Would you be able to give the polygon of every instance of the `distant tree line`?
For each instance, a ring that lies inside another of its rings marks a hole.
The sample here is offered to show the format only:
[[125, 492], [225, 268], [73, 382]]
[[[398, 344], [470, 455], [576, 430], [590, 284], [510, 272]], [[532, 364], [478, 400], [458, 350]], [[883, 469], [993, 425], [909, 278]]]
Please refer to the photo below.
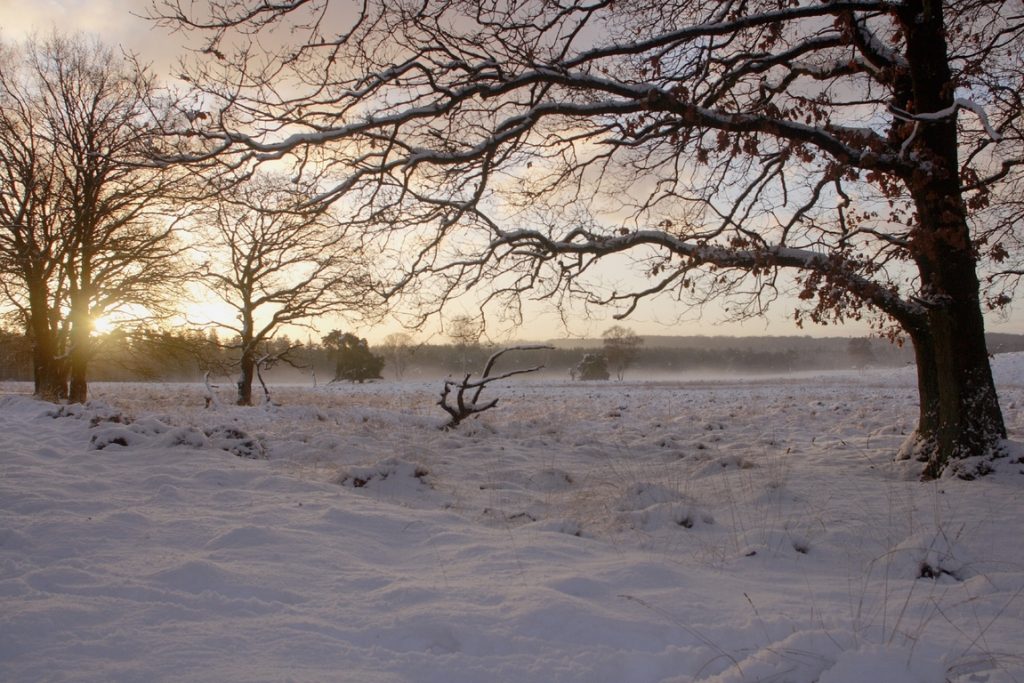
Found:
[[[536, 358], [544, 367], [543, 375], [570, 378], [587, 356], [604, 356], [603, 367], [613, 381], [621, 371], [624, 379], [701, 372], [751, 374], [902, 366], [913, 362], [913, 355], [906, 349], [875, 338], [768, 338], [760, 343], [747, 338], [682, 338], [649, 338], [646, 343], [631, 348], [632, 359], [623, 367], [619, 358], [607, 358], [608, 349], [596, 340], [582, 340], [576, 345], [538, 351]], [[263, 368], [264, 375], [276, 381], [330, 382], [434, 378], [481, 367], [498, 347], [481, 343], [417, 344], [409, 334], [394, 334], [374, 346], [355, 333], [335, 330], [320, 338], [293, 339], [285, 335], [263, 341], [256, 351], [256, 358], [274, 359]], [[207, 372], [216, 377], [234, 377], [238, 372], [238, 340], [202, 330], [171, 331], [145, 328], [131, 332], [119, 331], [96, 335], [97, 357], [91, 370], [93, 378], [100, 381], [162, 381], [201, 382]], [[0, 381], [30, 381], [32, 377], [32, 344], [23, 332], [0, 326]], [[998, 353], [1024, 351], [1024, 335], [992, 334], [989, 346]], [[502, 366], [500, 359], [495, 372], [510, 370]]]
[[[193, 330], [175, 331], [143, 328], [128, 332], [121, 330], [95, 335], [94, 342], [99, 351], [90, 370], [91, 377], [98, 381], [148, 381], [201, 382], [207, 373], [215, 377], [235, 376], [239, 371], [238, 360], [239, 339], [222, 338], [214, 331]], [[336, 330], [319, 341], [300, 341], [284, 336], [263, 340], [254, 351], [255, 358], [263, 363], [262, 371], [271, 376], [282, 376], [281, 368], [290, 368], [292, 376], [307, 376], [310, 382], [328, 382], [334, 380], [362, 381], [378, 378], [385, 362], [380, 355], [371, 353], [365, 339]], [[32, 381], [32, 342], [25, 333], [0, 327], [0, 381]]]
[[[647, 377], [658, 374], [680, 374], [705, 371], [735, 373], [759, 373], [849, 369], [857, 367], [898, 367], [913, 361], [912, 353], [882, 340], [868, 340], [872, 354], [869, 361], [851, 353], [850, 339], [825, 339], [812, 350], [785, 348], [786, 344], [780, 339], [776, 348], [766, 349], [748, 348], [742, 339], [718, 338], [702, 347], [693, 347], [646, 344], [628, 348], [629, 358], [624, 362], [619, 349], [592, 343], [561, 347], [537, 353], [546, 375], [558, 374], [569, 378], [586, 356], [603, 355], [605, 368], [612, 379], [629, 379], [631, 375]], [[411, 348], [406, 376], [443, 374], [460, 371], [464, 367], [479, 367], [494, 350], [494, 346], [422, 345]]]

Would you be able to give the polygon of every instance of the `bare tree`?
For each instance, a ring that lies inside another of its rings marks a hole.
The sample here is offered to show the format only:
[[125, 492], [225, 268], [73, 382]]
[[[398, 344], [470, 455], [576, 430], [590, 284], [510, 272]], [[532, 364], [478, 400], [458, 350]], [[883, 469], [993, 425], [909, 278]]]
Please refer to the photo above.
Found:
[[616, 325], [609, 328], [602, 333], [604, 355], [619, 381], [623, 379], [625, 370], [634, 363], [644, 342], [642, 338], [636, 335], [632, 329], [620, 325]]
[[476, 318], [463, 314], [452, 317], [447, 326], [449, 336], [452, 341], [459, 359], [460, 369], [463, 373], [468, 371], [471, 350], [479, 348], [484, 329], [484, 322], [482, 318]]
[[171, 221], [158, 211], [167, 191], [183, 177], [171, 171], [144, 167], [174, 109], [159, 104], [152, 76], [132, 61], [85, 37], [68, 38], [55, 33], [44, 41], [30, 40], [18, 49], [4, 47], [4, 67], [0, 76], [0, 173], [0, 266], [7, 275], [6, 297], [18, 308], [33, 339], [37, 396], [83, 402], [87, 396], [87, 368], [94, 351], [92, 337], [95, 319], [116, 310], [149, 316], [165, 308], [174, 294], [166, 286], [179, 272]]
[[[486, 281], [491, 299], [513, 310], [521, 293], [619, 306], [625, 316], [647, 297], [664, 295], [696, 307], [721, 298], [736, 319], [760, 314], [790, 288], [800, 298], [795, 318], [825, 324], [867, 317], [883, 334], [911, 340], [916, 354], [920, 403], [919, 428], [903, 449], [925, 462], [926, 477], [951, 470], [967, 478], [987, 470], [986, 459], [999, 455], [1005, 430], [985, 346], [981, 278], [1013, 287], [1019, 215], [1009, 208], [1023, 174], [1024, 19], [1019, 0], [851, 0], [801, 3], [676, 0], [525, 2], [446, 0], [417, 4], [368, 1], [348, 26], [329, 26], [326, 2], [209, 2], [206, 16], [195, 16], [176, 0], [159, 0], [152, 10], [158, 20], [208, 34], [207, 59], [191, 75], [215, 104], [216, 120], [199, 134], [210, 143], [209, 156], [239, 167], [292, 156], [301, 171], [315, 151], [318, 171], [336, 178], [315, 200], [357, 202], [368, 232], [382, 225], [407, 248], [399, 287], [419, 296], [423, 277], [439, 286], [438, 302]], [[276, 58], [253, 59], [255, 39], [287, 22], [299, 38]], [[607, 287], [596, 264], [629, 260], [642, 281]], [[1003, 289], [990, 303], [1004, 306], [1009, 292]], [[229, 40], [253, 40], [234, 52]]]
[[388, 334], [379, 347], [389, 367], [394, 371], [396, 379], [401, 380], [408, 366], [414, 340], [410, 334], [402, 332]]
[[0, 58], [0, 183], [0, 270], [5, 298], [15, 306], [32, 342], [32, 361], [36, 395], [50, 400], [67, 396], [66, 377], [61, 360], [66, 342], [60, 308], [64, 301], [61, 278], [65, 244], [56, 209], [61, 187], [52, 158], [55, 151], [51, 142], [44, 137], [36, 98], [23, 79], [24, 65], [19, 52], [4, 45]]
[[237, 402], [240, 406], [252, 404], [252, 386], [262, 348], [286, 325], [302, 324], [317, 316], [339, 313], [356, 313], [367, 310], [370, 300], [370, 281], [362, 262], [366, 254], [351, 250], [343, 227], [326, 212], [299, 209], [309, 191], [275, 175], [262, 175], [245, 184], [232, 184], [211, 200], [200, 229], [204, 263], [201, 268], [201, 279], [213, 294], [237, 312], [236, 322], [219, 321], [218, 326], [236, 335], [236, 340], [227, 343], [238, 352], [239, 373]]

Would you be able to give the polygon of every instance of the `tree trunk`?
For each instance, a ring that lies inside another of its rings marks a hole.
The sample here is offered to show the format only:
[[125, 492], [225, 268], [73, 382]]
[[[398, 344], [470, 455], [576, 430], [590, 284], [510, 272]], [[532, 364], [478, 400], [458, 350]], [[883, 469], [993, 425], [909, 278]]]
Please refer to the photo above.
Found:
[[993, 380], [985, 336], [975, 258], [964, 209], [955, 179], [940, 175], [912, 187], [920, 225], [915, 231], [915, 255], [921, 280], [921, 302], [926, 311], [909, 331], [915, 349], [921, 407], [916, 456], [927, 464], [923, 475], [928, 478], [939, 476], [949, 470], [960, 477], [971, 478], [991, 470], [987, 462], [1002, 452], [1000, 441], [1006, 438], [1006, 431]]
[[71, 403], [86, 403], [88, 396], [88, 386], [87, 377], [88, 365], [91, 353], [91, 317], [87, 297], [80, 293], [72, 296], [70, 347], [69, 351], [70, 371], [70, 380], [67, 400]]
[[73, 345], [71, 350], [70, 357], [70, 377], [68, 393], [68, 401], [71, 403], [85, 403], [88, 398], [88, 391], [87, 370], [88, 362], [86, 356], [87, 352], [77, 345]]
[[63, 361], [56, 356], [56, 345], [47, 328], [41, 335], [37, 330], [33, 329], [32, 361], [33, 365], [34, 395], [38, 398], [49, 401], [59, 401], [67, 398], [67, 387]]
[[1001, 441], [1007, 437], [987, 355], [980, 312], [963, 311], [958, 315], [947, 308], [929, 312], [926, 329], [911, 333], [917, 365], [920, 411], [917, 431], [901, 450], [901, 457], [912, 457], [926, 464], [921, 476], [929, 480], [947, 472], [969, 479], [990, 472], [989, 460], [1002, 454]]
[[909, 153], [920, 162], [904, 178], [916, 208], [916, 221], [911, 233], [911, 252], [918, 268], [920, 301], [926, 312], [908, 329], [914, 345], [918, 369], [921, 418], [913, 449], [919, 459], [928, 462], [922, 475], [928, 479], [949, 472], [968, 479], [991, 470], [988, 461], [1000, 454], [1006, 432], [993, 381], [985, 339], [976, 260], [959, 173], [958, 136], [953, 102], [955, 85], [949, 65], [942, 1], [938, 0], [909, 0], [899, 12], [907, 38], [907, 56], [912, 87], [911, 100], [898, 104], [916, 114], [950, 113], [914, 124], [917, 134]]
[[923, 476], [931, 479], [949, 471], [964, 478], [972, 478], [991, 470], [988, 461], [1002, 453], [1000, 441], [1006, 438], [1006, 431], [993, 380], [986, 342], [975, 259], [965, 212], [956, 181], [945, 175], [912, 186], [920, 223], [914, 234], [915, 254], [921, 281], [921, 302], [926, 311], [911, 325], [905, 325], [914, 345], [917, 364], [920, 401], [920, 422], [915, 443], [905, 445], [903, 455], [912, 450], [915, 457], [927, 463]]
[[248, 406], [252, 405], [252, 385], [255, 373], [255, 354], [247, 348], [243, 352], [240, 362], [240, 377], [237, 383], [238, 396], [237, 397], [237, 405], [244, 406]]
[[45, 287], [36, 286], [30, 287], [29, 298], [30, 307], [29, 316], [29, 327], [32, 339], [32, 354], [34, 389], [34, 395], [38, 398], [49, 401], [58, 401], [67, 398], [67, 387], [64, 361], [59, 356], [59, 345], [50, 324], [48, 294]]

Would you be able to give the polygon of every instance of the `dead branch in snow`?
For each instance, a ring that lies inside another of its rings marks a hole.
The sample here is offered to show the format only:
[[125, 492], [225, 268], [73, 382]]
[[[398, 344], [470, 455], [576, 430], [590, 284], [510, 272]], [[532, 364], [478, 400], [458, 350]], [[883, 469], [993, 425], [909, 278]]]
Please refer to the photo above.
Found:
[[[545, 366], [539, 365], [531, 368], [512, 370], [499, 375], [491, 376], [490, 374], [498, 358], [510, 351], [548, 350], [555, 348], [548, 345], [522, 345], [503, 349], [491, 355], [486, 363], [480, 379], [471, 381], [472, 373], [467, 373], [461, 381], [450, 379], [445, 380], [438, 404], [450, 415], [450, 419], [442, 428], [446, 430], [454, 429], [465, 419], [495, 407], [498, 402], [497, 398], [483, 403], [479, 403], [482, 390], [488, 383], [518, 375], [538, 371]], [[455, 392], [455, 405], [448, 402], [454, 388]], [[467, 392], [473, 394], [467, 403], [466, 396]]]

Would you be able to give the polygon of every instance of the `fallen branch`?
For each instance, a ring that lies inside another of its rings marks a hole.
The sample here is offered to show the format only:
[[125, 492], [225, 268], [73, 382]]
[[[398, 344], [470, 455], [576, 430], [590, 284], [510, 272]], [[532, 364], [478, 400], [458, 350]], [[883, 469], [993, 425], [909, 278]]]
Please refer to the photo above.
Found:
[[[491, 355], [479, 380], [471, 381], [472, 374], [466, 374], [461, 381], [449, 379], [445, 380], [438, 404], [449, 414], [450, 419], [442, 428], [446, 430], [454, 429], [467, 418], [495, 407], [498, 402], [497, 398], [480, 404], [480, 395], [486, 385], [492, 382], [523, 374], [534, 372], [543, 369], [543, 365], [525, 369], [513, 370], [499, 375], [491, 376], [490, 374], [498, 358], [509, 351], [549, 350], [555, 348], [547, 345], [524, 345], [506, 348]], [[455, 389], [455, 405], [450, 404], [450, 398]], [[466, 396], [467, 392], [473, 394], [467, 403]]]

